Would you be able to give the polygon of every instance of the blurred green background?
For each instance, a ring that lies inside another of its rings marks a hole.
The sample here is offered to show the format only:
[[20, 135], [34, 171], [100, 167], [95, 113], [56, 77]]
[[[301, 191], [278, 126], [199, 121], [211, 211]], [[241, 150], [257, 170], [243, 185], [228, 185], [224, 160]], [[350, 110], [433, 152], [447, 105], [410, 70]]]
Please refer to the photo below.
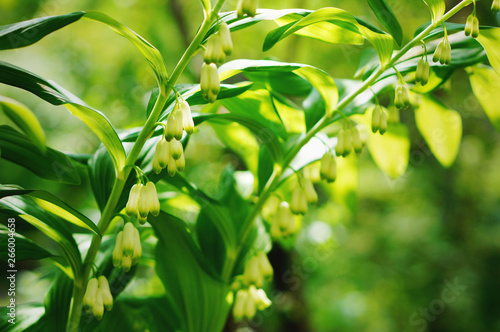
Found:
[[[227, 331], [492, 331], [500, 331], [500, 138], [473, 96], [465, 73], [458, 71], [438, 95], [449, 107], [458, 111], [463, 118], [463, 138], [457, 161], [448, 169], [444, 169], [432, 155], [415, 128], [412, 109], [401, 112], [401, 120], [409, 126], [412, 139], [410, 166], [403, 177], [392, 181], [376, 167], [366, 150], [358, 157], [349, 157], [339, 171], [339, 182], [332, 185], [317, 185], [321, 204], [305, 217], [294, 247], [276, 244], [269, 256], [275, 268], [275, 279], [268, 292], [275, 305], [258, 315], [253, 322], [238, 324], [228, 322]], [[141, 125], [145, 119], [145, 105], [156, 82], [145, 61], [127, 41], [103, 26], [83, 19], [27, 48], [1, 52], [0, 59], [30, 70], [65, 87], [90, 105], [104, 112], [116, 128], [125, 129]], [[161, 51], [170, 73], [198, 27], [202, 16], [200, 4], [194, 0], [104, 0], [1, 0], [0, 5], [0, 25], [36, 17], [68, 13], [79, 10], [100, 10], [128, 26], [151, 42]], [[352, 78], [366, 46], [334, 46], [305, 38], [291, 36], [266, 53], [261, 52], [264, 36], [275, 24], [267, 22], [233, 34], [234, 52], [230, 59], [245, 58], [258, 59], [267, 58], [311, 64], [327, 71], [335, 78]], [[93, 153], [99, 141], [86, 127], [63, 108], [47, 104], [23, 91], [0, 85], [0, 93], [18, 99], [35, 111], [46, 131], [49, 146], [66, 152]], [[193, 137], [186, 152], [187, 164], [186, 177], [208, 192], [216, 192], [219, 174], [229, 164], [240, 170], [243, 164], [239, 158], [220, 143], [210, 126], [203, 124]], [[87, 179], [81, 186], [62, 186], [39, 179], [17, 166], [0, 159], [0, 183], [15, 183], [27, 188], [44, 188], [67, 200], [72, 205], [96, 220], [98, 213]], [[260, 0], [260, 8], [298, 8], [316, 9], [327, 6], [339, 7], [373, 23], [377, 22], [365, 0], [286, 0], [282, 1]], [[51, 270], [33, 261], [22, 264], [18, 282], [21, 302], [41, 301], [48, 289]], [[388, 0], [403, 26], [405, 40], [409, 40], [416, 28], [429, 20], [428, 10], [422, 2]], [[128, 291], [155, 293], [157, 282], [146, 283], [151, 273], [143, 272]], [[491, 1], [478, 1], [478, 16], [481, 24], [498, 25], [497, 19], [489, 10]], [[202, 60], [198, 54], [179, 83], [197, 81]], [[454, 17], [453, 21], [463, 23], [470, 12], [470, 7]], [[228, 0], [224, 10], [234, 10], [237, 0]], [[0, 123], [10, 123], [1, 115]], [[458, 1], [448, 1], [448, 8]]]

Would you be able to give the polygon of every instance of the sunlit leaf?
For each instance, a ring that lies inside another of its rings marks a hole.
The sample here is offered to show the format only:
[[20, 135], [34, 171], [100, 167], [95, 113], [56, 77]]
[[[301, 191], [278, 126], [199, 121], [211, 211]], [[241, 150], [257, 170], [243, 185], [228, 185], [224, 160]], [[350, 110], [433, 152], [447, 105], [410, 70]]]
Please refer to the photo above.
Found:
[[84, 122], [99, 138], [107, 148], [111, 155], [117, 171], [121, 171], [125, 164], [125, 153], [121, 142], [112, 126], [104, 114], [90, 107], [76, 97], [53, 82], [46, 81], [43, 78], [16, 66], [0, 61], [0, 83], [2, 83], [26, 90], [54, 105], [65, 105], [70, 111], [74, 115]]
[[500, 76], [492, 68], [486, 67], [471, 67], [469, 70], [469, 77], [472, 89], [474, 94], [492, 123], [499, 132], [500, 130], [500, 104], [498, 100], [498, 94], [500, 90]]
[[[0, 307], [0, 314], [3, 318], [0, 321], [0, 331], [11, 332], [30, 332], [32, 327], [39, 324], [38, 322], [44, 313], [44, 309], [42, 304], [31, 303], [23, 304], [16, 304], [16, 308], [14, 324], [8, 321], [11, 317], [9, 315], [11, 309], [6, 306]], [[39, 331], [43, 331], [42, 327]]]
[[36, 145], [42, 153], [45, 153], [46, 147], [45, 135], [39, 122], [35, 115], [23, 104], [13, 99], [2, 96], [0, 96], [0, 107], [9, 118], [30, 138], [34, 145]]
[[58, 198], [47, 191], [39, 190], [28, 190], [7, 186], [0, 186], [0, 199], [9, 196], [24, 195], [28, 195], [41, 207], [47, 211], [72, 223], [78, 226], [92, 231], [97, 235], [101, 235], [97, 227], [91, 220]]
[[457, 156], [460, 145], [462, 134], [462, 123], [460, 115], [455, 111], [449, 109], [428, 95], [414, 95], [418, 107], [415, 111], [415, 115], [416, 125], [430, 149], [439, 162], [445, 167], [451, 166]]
[[446, 5], [444, 0], [423, 0], [429, 8], [430, 12], [431, 12], [432, 22], [434, 23], [440, 20], [444, 14], [446, 9]]
[[498, 46], [500, 43], [500, 28], [494, 27], [488, 27], [490, 28], [481, 29], [479, 35], [477, 39], [485, 49], [490, 64], [495, 70], [498, 75], [500, 75], [500, 50]]
[[211, 0], [200, 0], [202, 6], [205, 14], [206, 15], [210, 14], [211, 10]]
[[[280, 23], [285, 23], [282, 27], [276, 29], [268, 33], [264, 42], [263, 50], [266, 51], [273, 47], [276, 43], [290, 35], [300, 31], [302, 35], [332, 43], [338, 43], [361, 44], [361, 39], [356, 26], [356, 21], [354, 17], [346, 11], [336, 8], [322, 8], [313, 12], [299, 20], [288, 22], [282, 18]], [[309, 26], [309, 29], [301, 30]]]
[[35, 174], [45, 179], [72, 184], [80, 184], [80, 177], [76, 167], [71, 160], [64, 154], [48, 147], [45, 154], [41, 154], [39, 148], [29, 139], [24, 135], [20, 133], [8, 126], [4, 125], [0, 127], [0, 148], [2, 152], [2, 158], [26, 168]]
[[389, 32], [394, 38], [398, 45], [401, 45], [403, 37], [403, 32], [400, 24], [397, 18], [392, 10], [385, 0], [368, 0], [368, 3], [377, 17], [380, 22], [387, 28]]
[[404, 124], [398, 123], [389, 123], [387, 132], [383, 135], [371, 133], [368, 142], [368, 148], [373, 159], [379, 168], [391, 178], [396, 178], [404, 174], [409, 161], [410, 143], [408, 129]]
[[358, 19], [358, 27], [360, 32], [373, 46], [376, 50], [379, 56], [381, 62], [384, 66], [389, 63], [392, 55], [393, 47], [393, 38], [388, 34], [374, 27], [370, 24], [362, 20]]

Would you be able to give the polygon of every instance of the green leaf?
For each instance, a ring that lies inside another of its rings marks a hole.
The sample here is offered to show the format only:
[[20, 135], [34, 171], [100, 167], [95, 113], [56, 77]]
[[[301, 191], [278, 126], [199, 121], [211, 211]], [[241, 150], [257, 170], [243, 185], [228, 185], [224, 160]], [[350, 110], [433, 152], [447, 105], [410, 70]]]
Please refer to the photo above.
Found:
[[343, 10], [336, 8], [321, 8], [298, 20], [289, 22], [286, 18], [277, 19], [279, 23], [286, 23], [281, 27], [276, 29], [268, 33], [264, 42], [263, 51], [269, 50], [279, 41], [294, 33], [332, 43], [362, 44], [362, 40], [358, 30], [355, 17]]
[[40, 190], [28, 190], [16, 188], [9, 186], [0, 186], [0, 199], [8, 196], [25, 195], [29, 195], [41, 208], [82, 228], [90, 230], [100, 237], [100, 232], [96, 225], [92, 221], [82, 214], [68, 205], [57, 197], [46, 191]]
[[491, 66], [495, 69], [496, 73], [500, 75], [500, 50], [498, 46], [500, 43], [500, 28], [492, 27], [490, 28], [482, 28], [479, 35], [476, 40], [481, 44], [486, 52], [489, 61]]
[[235, 122], [227, 123], [227, 121], [217, 121], [217, 117], [210, 121], [208, 121], [223, 144], [237, 154], [243, 159], [247, 168], [255, 174], [257, 173], [257, 169], [259, 145], [255, 137], [249, 129]]
[[358, 27], [360, 32], [373, 46], [376, 50], [379, 56], [381, 64], [384, 66], [388, 64], [391, 58], [393, 50], [393, 38], [388, 34], [376, 28], [367, 22], [360, 19], [358, 19]]
[[16, 303], [16, 310], [13, 321], [15, 324], [9, 322], [8, 320], [11, 319], [10, 312], [10, 308], [4, 306], [0, 308], [0, 314], [2, 318], [0, 321], [0, 331], [7, 332], [22, 332], [33, 331], [29, 328], [38, 324], [39, 319], [43, 316], [44, 312], [44, 307], [40, 304], [32, 303], [24, 304], [20, 304]]
[[108, 152], [104, 147], [98, 148], [93, 157], [89, 162], [89, 172], [90, 182], [95, 199], [101, 211], [103, 211], [110, 195], [115, 178], [115, 173], [112, 160]]
[[37, 18], [8, 25], [0, 26], [0, 50], [13, 49], [28, 46], [35, 43], [47, 35], [80, 19], [86, 12], [79, 11], [70, 14]]
[[[31, 199], [25, 196], [11, 196], [0, 199], [0, 211], [10, 217], [14, 215], [28, 222], [50, 238], [55, 241], [62, 251], [71, 268], [69, 273], [78, 274], [81, 268], [81, 261], [80, 252], [72, 235], [67, 226], [67, 223], [57, 218], [43, 210]], [[64, 266], [59, 266], [66, 272], [68, 272]]]
[[202, 266], [207, 264], [200, 249], [196, 246], [184, 223], [179, 219], [161, 212], [159, 216], [148, 219], [155, 231], [158, 241], [156, 249], [156, 271], [164, 286], [168, 300], [181, 322], [181, 330], [187, 332], [208, 332], [219, 331], [223, 328], [230, 305], [226, 298], [230, 291], [229, 285], [213, 278]]
[[40, 154], [39, 148], [29, 139], [24, 135], [20, 133], [8, 126], [4, 125], [0, 127], [0, 148], [2, 152], [2, 158], [26, 168], [35, 174], [41, 177], [49, 180], [72, 184], [80, 184], [81, 182], [77, 169], [71, 160], [64, 154], [48, 147], [45, 154]]
[[[29, 239], [15, 232], [13, 237], [15, 240], [15, 261], [38, 260], [54, 256], [53, 254], [45, 250]], [[0, 253], [0, 259], [6, 262], [9, 258], [9, 252], [7, 248], [8, 239], [10, 238], [9, 234], [12, 234], [6, 226], [0, 223], [0, 235], [1, 243], [5, 245]]]
[[73, 280], [63, 273], [59, 272], [54, 281], [44, 301], [45, 312], [44, 317], [44, 321], [46, 322], [45, 329], [55, 332], [65, 332], [69, 314], [69, 310], [71, 305], [73, 285]]
[[200, 0], [202, 6], [205, 14], [206, 16], [210, 14], [211, 10], [211, 0]]
[[85, 18], [105, 24], [118, 34], [124, 37], [134, 44], [150, 64], [155, 74], [159, 84], [162, 90], [167, 83], [168, 77], [164, 62], [160, 52], [156, 48], [143, 38], [130, 29], [105, 14], [94, 11], [90, 11], [85, 14]]
[[415, 115], [416, 125], [430, 149], [439, 162], [445, 167], [450, 167], [456, 158], [460, 145], [462, 134], [462, 123], [461, 118], [458, 112], [449, 109], [430, 96], [426, 95], [416, 95], [418, 107], [415, 111]]
[[491, 67], [480, 66], [482, 67], [472, 67], [468, 69], [471, 86], [474, 94], [490, 120], [497, 130], [500, 131], [500, 104], [497, 99], [498, 95], [498, 91], [500, 91], [500, 77]]
[[375, 14], [378, 19], [382, 24], [389, 32], [393, 37], [398, 44], [401, 45], [403, 38], [403, 32], [400, 24], [397, 18], [392, 10], [385, 0], [367, 0], [372, 10]]
[[241, 72], [245, 73], [266, 72], [293, 72], [308, 82], [315, 88], [316, 88], [323, 98], [325, 102], [325, 108], [328, 112], [333, 111], [337, 104], [338, 100], [338, 92], [334, 80], [327, 73], [320, 69], [307, 65], [295, 63], [289, 63], [266, 60], [235, 60], [222, 65], [219, 70], [219, 77], [221, 81], [233, 76]]
[[444, 14], [446, 9], [446, 5], [444, 0], [423, 0], [423, 1], [429, 8], [431, 12], [432, 22], [435, 23], [441, 19]]
[[46, 150], [46, 142], [43, 130], [35, 115], [23, 104], [13, 99], [2, 96], [0, 96], [0, 107], [9, 118], [30, 138], [34, 145], [36, 145], [43, 154]]
[[391, 178], [396, 178], [404, 174], [409, 161], [410, 143], [408, 129], [404, 124], [398, 123], [389, 123], [387, 132], [383, 135], [370, 133], [368, 144], [369, 151], [373, 159], [379, 168]]
[[0, 83], [2, 83], [26, 90], [54, 105], [65, 105], [72, 114], [81, 120], [96, 134], [106, 147], [112, 156], [117, 172], [121, 171], [125, 165], [125, 154], [123, 146], [114, 129], [104, 114], [90, 107], [76, 97], [59, 86], [54, 82], [49, 82], [34, 74], [16, 66], [0, 61]]

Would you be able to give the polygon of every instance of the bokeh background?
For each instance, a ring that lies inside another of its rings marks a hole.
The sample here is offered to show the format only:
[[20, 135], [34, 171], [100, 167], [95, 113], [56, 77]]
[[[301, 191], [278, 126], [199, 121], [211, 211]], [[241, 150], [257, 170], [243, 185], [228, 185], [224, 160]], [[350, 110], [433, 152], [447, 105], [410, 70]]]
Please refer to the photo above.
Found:
[[[405, 175], [396, 180], [390, 179], [378, 169], [365, 150], [360, 156], [348, 158], [337, 184], [317, 186], [321, 204], [304, 218], [301, 232], [292, 247], [290, 243], [276, 244], [269, 256], [275, 268], [275, 279], [268, 292], [275, 305], [259, 314], [253, 322], [238, 324], [228, 322], [226, 331], [399, 331], [500, 331], [500, 138], [472, 94], [465, 72], [457, 71], [449, 83], [436, 93], [449, 107], [459, 112], [463, 120], [463, 138], [456, 162], [445, 170], [432, 155], [415, 127], [413, 109], [401, 112], [401, 120], [409, 126], [412, 141], [410, 163]], [[145, 105], [156, 82], [145, 61], [129, 43], [103, 26], [83, 19], [27, 48], [0, 53], [0, 60], [8, 61], [57, 82], [92, 106], [104, 112], [117, 128], [125, 129], [141, 125], [145, 119]], [[201, 8], [197, 0], [1, 0], [0, 5], [0, 25], [35, 17], [68, 13], [79, 10], [100, 10], [128, 26], [150, 41], [161, 51], [170, 73], [197, 29], [202, 17]], [[290, 37], [266, 53], [261, 51], [265, 35], [276, 24], [265, 22], [233, 34], [234, 52], [230, 59], [245, 58], [255, 59], [270, 58], [286, 61], [307, 63], [322, 68], [336, 78], [352, 78], [366, 46], [336, 46], [301, 37]], [[67, 152], [92, 154], [99, 141], [89, 130], [62, 107], [54, 107], [23, 91], [0, 85], [0, 93], [18, 99], [35, 111], [46, 131], [49, 146]], [[240, 170], [243, 164], [238, 156], [223, 146], [209, 125], [202, 124], [186, 152], [187, 164], [186, 177], [208, 193], [216, 192], [219, 175], [228, 164]], [[67, 199], [69, 203], [96, 220], [99, 213], [87, 180], [80, 186], [63, 186], [37, 178], [18, 166], [0, 159], [0, 183], [5, 184], [15, 183], [27, 188], [43, 188]], [[53, 270], [41, 262], [26, 262], [19, 266], [18, 302], [42, 301], [49, 287]], [[261, 8], [298, 8], [317, 9], [327, 6], [339, 7], [377, 25], [376, 19], [365, 0], [286, 0], [280, 1], [260, 0]], [[405, 40], [409, 40], [417, 27], [429, 21], [429, 13], [423, 2], [388, 0], [403, 26]], [[143, 266], [138, 278], [126, 291], [153, 294], [162, 290], [148, 266]], [[477, 2], [478, 19], [482, 24], [498, 25], [498, 18], [489, 12], [490, 0]], [[179, 82], [197, 82], [202, 59], [197, 55]], [[453, 21], [463, 23], [470, 12], [470, 7], [454, 17]], [[224, 10], [233, 10], [236, 0], [228, 0]], [[33, 231], [32, 238], [46, 240]], [[459, 1], [447, 1], [448, 9]], [[3, 291], [0, 295], [2, 305], [6, 304]], [[10, 123], [1, 114], [0, 123]]]

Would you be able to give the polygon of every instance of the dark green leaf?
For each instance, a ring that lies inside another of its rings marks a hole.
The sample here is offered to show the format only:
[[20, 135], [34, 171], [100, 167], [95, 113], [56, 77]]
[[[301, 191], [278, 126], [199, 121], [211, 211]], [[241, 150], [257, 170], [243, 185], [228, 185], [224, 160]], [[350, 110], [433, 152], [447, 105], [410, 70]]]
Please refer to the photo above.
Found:
[[403, 32], [400, 24], [397, 19], [392, 10], [385, 0], [367, 0], [371, 8], [383, 26], [387, 28], [389, 32], [394, 38], [398, 45], [401, 45], [403, 37]]
[[[29, 239], [21, 235], [16, 232], [13, 238], [15, 239], [15, 261], [38, 260], [55, 256], [39, 246], [35, 243]], [[0, 236], [2, 247], [0, 254], [0, 259], [6, 261], [10, 258], [9, 256], [9, 252], [7, 248], [8, 239], [10, 238], [9, 234], [11, 234], [6, 226], [0, 223]], [[5, 244], [5, 247], [2, 245]]]
[[70, 14], [37, 18], [8, 25], [0, 26], [0, 50], [13, 49], [28, 46], [38, 41], [47, 35], [80, 19], [86, 12], [79, 11]]
[[73, 282], [66, 274], [59, 272], [58, 276], [55, 279], [44, 301], [45, 311], [44, 319], [46, 324], [45, 327], [47, 331], [60, 332], [65, 332], [72, 298]]

